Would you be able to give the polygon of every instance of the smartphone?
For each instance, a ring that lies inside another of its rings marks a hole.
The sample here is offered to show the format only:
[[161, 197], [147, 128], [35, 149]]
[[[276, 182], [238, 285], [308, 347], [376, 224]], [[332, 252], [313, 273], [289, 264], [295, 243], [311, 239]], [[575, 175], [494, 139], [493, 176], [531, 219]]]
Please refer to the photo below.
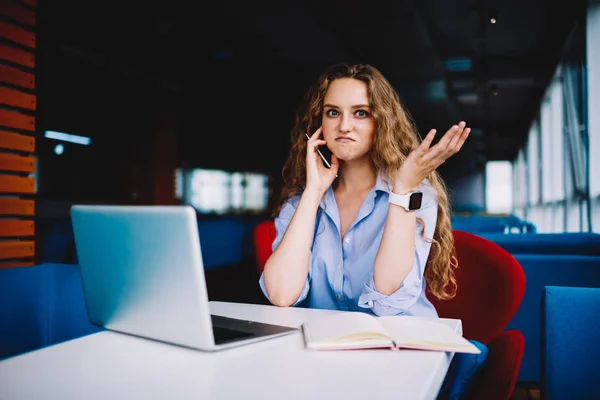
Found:
[[[328, 146], [320, 146], [322, 147], [317, 149], [317, 151], [321, 158], [324, 164], [329, 168], [331, 167], [330, 161], [331, 159], [331, 151], [326, 147]], [[305, 134], [308, 141], [311, 137], [306, 132]], [[323, 147], [323, 152], [321, 152], [321, 148]], [[324, 151], [325, 155], [323, 153]]]

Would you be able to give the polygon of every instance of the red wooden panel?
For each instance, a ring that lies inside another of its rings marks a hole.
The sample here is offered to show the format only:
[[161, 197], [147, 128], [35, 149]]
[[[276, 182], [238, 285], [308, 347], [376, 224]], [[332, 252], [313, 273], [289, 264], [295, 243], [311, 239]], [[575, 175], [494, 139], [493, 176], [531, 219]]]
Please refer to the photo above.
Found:
[[35, 230], [35, 225], [33, 220], [6, 220], [0, 220], [0, 237], [21, 237], [34, 236]]
[[34, 173], [35, 171], [35, 158], [30, 156], [22, 156], [13, 154], [5, 153], [0, 153], [0, 170], [8, 171]]
[[14, 20], [26, 25], [35, 26], [36, 22], [36, 16], [34, 12], [18, 5], [7, 0], [0, 0], [0, 14], [8, 17]]
[[10, 45], [4, 43], [0, 43], [0, 58], [4, 60], [12, 62], [26, 67], [33, 68], [35, 67], [35, 57], [34, 53], [20, 49]]
[[0, 82], [2, 82], [32, 90], [35, 89], [35, 75], [4, 65], [0, 65]]
[[20, 151], [33, 152], [35, 151], [35, 139], [34, 137], [11, 132], [1, 131], [0, 129], [0, 148], [3, 148]]
[[18, 261], [14, 262], [4, 262], [0, 263], [0, 269], [5, 268], [26, 267], [33, 266], [35, 262], [31, 261]]
[[30, 48], [35, 49], [36, 45], [36, 36], [34, 32], [27, 30], [8, 22], [0, 21], [0, 36], [14, 42]]
[[16, 198], [0, 198], [0, 215], [17, 215], [30, 216], [34, 215], [35, 207], [35, 201]]
[[35, 254], [35, 246], [34, 241], [8, 241], [4, 242], [0, 242], [0, 259], [13, 259], [33, 257]]
[[0, 174], [0, 193], [5, 193], [34, 194], [35, 190], [35, 183], [34, 178], [30, 177], [22, 177], [11, 175], [4, 174]]
[[12, 128], [20, 129], [24, 130], [35, 131], [35, 117], [20, 113], [12, 111], [4, 110], [0, 109], [0, 126], [4, 126]]
[[31, 94], [26, 93], [16, 90], [0, 86], [0, 103], [6, 104], [14, 107], [32, 110], [36, 110], [36, 96]]

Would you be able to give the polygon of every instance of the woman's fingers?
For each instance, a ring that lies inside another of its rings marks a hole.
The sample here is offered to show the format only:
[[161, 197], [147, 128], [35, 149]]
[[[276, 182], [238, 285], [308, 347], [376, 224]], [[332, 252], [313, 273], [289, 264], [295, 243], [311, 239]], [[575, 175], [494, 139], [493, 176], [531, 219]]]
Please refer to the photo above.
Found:
[[450, 155], [456, 154], [460, 149], [466, 140], [471, 129], [470, 128], [466, 128], [459, 134], [455, 135], [455, 136], [449, 144], [447, 149], [451, 152]]
[[432, 164], [432, 168], [436, 168], [452, 155], [458, 152], [464, 143], [470, 131], [470, 128], [466, 128], [466, 123], [462, 121], [457, 125], [455, 125], [448, 130], [439, 142], [423, 155], [421, 162], [424, 164]]
[[439, 146], [439, 151], [442, 152], [446, 150], [451, 142], [456, 136], [461, 134], [466, 124], [463, 120], [457, 125], [455, 125], [450, 128], [435, 147]]
[[435, 129], [431, 129], [425, 137], [422, 142], [417, 149], [420, 153], [424, 153], [428, 151], [435, 136], [437, 131]]
[[321, 139], [319, 139], [317, 140], [309, 141], [307, 145], [307, 149], [311, 151], [315, 151], [319, 148], [318, 147], [326, 144], [326, 141]]
[[314, 140], [317, 140], [320, 136], [322, 132], [322, 127], [320, 127], [310, 136], [309, 141], [310, 142]]
[[468, 128], [467, 127], [461, 136], [461, 138], [457, 146], [456, 152], [457, 152], [461, 149], [463, 145], [466, 141], [472, 129]]

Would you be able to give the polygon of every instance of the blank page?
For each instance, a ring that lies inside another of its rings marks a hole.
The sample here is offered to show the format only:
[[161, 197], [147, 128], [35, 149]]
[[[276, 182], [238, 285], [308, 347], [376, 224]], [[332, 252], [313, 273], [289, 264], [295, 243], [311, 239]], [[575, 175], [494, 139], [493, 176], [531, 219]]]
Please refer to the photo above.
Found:
[[479, 353], [477, 347], [437, 319], [411, 316], [394, 316], [390, 317], [378, 317], [380, 324], [386, 329], [389, 334], [400, 347], [407, 347], [429, 349], [434, 350], [457, 351]]
[[388, 336], [386, 332], [378, 322], [378, 319], [365, 313], [359, 312], [344, 312], [312, 318], [309, 318], [304, 324], [305, 335], [307, 336], [307, 342], [328, 342], [338, 340], [341, 338], [363, 333], [373, 333]]

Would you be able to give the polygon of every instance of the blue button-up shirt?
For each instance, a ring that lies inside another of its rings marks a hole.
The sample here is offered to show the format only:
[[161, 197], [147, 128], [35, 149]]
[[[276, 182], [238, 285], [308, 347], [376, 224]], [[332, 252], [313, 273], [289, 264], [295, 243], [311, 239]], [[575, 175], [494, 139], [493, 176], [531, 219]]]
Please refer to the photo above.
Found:
[[[401, 315], [410, 315], [430, 317], [437, 317], [437, 312], [425, 295], [426, 287], [423, 275], [431, 244], [426, 238], [433, 238], [437, 215], [437, 201], [434, 190], [426, 180], [419, 188], [423, 193], [422, 206], [415, 214], [424, 221], [425, 229], [425, 239], [421, 235], [421, 226], [417, 222], [415, 257], [414, 265], [398, 290], [388, 296], [376, 291], [373, 279], [373, 271], [375, 258], [380, 245], [389, 208], [389, 188], [382, 179], [378, 178], [376, 184], [366, 197], [358, 212], [357, 216], [344, 237], [340, 238], [340, 218], [332, 187], [327, 191], [322, 200], [318, 212], [310, 258], [309, 273], [303, 289], [294, 306], [305, 305], [312, 308], [369, 312], [378, 316]], [[300, 200], [300, 195], [286, 201], [275, 221], [276, 237], [272, 245], [273, 251], [279, 245]], [[269, 298], [262, 275], [259, 282], [264, 295]]]

